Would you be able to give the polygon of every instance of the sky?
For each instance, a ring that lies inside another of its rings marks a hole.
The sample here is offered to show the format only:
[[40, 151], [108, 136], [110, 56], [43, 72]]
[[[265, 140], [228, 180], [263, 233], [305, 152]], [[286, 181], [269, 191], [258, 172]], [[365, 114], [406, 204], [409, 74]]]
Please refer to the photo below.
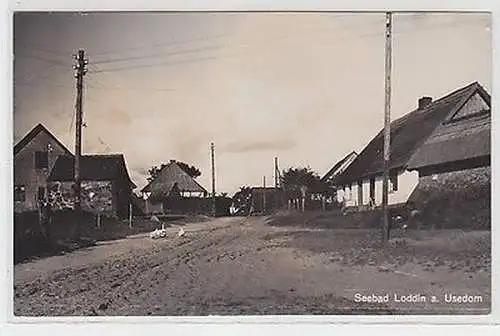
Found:
[[[83, 129], [83, 154], [124, 153], [132, 180], [141, 188], [146, 184], [147, 170], [152, 166], [175, 159], [195, 165], [203, 174], [197, 179], [207, 190], [211, 190], [210, 142], [215, 144], [216, 184], [217, 192], [234, 193], [242, 185], [261, 186], [265, 175], [268, 185], [273, 183], [274, 157], [278, 157], [280, 169], [308, 166], [320, 175], [324, 174], [339, 160], [353, 150], [360, 152], [384, 125], [385, 13], [182, 13], [141, 12], [133, 13], [47, 13], [16, 13], [14, 20], [14, 142], [18, 141], [38, 123], [43, 123], [74, 153], [75, 113], [75, 83], [72, 54], [83, 48], [89, 60], [88, 72], [84, 79]], [[393, 16], [391, 118], [395, 119], [415, 109], [421, 96], [439, 97], [478, 80], [491, 93], [492, 75], [491, 18], [489, 14], [473, 13], [406, 13]]]

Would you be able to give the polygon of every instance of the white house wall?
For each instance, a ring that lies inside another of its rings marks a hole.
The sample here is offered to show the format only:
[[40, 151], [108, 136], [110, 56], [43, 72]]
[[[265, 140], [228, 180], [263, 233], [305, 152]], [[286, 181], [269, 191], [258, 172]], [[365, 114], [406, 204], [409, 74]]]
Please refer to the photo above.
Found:
[[336, 194], [337, 198], [337, 202], [340, 203], [342, 203], [344, 200], [344, 193], [345, 195], [344, 189], [338, 189]]
[[406, 171], [398, 176], [398, 191], [393, 193], [389, 193], [389, 201], [388, 199], [389, 204], [395, 204], [407, 202], [407, 201], [414, 190], [417, 186], [419, 182], [419, 176], [417, 171], [408, 172], [410, 171]]
[[[419, 181], [418, 172], [414, 171], [414, 172], [405, 171], [398, 175], [398, 191], [392, 191], [392, 185], [389, 181], [389, 188], [388, 203], [389, 205], [401, 203], [405, 203], [409, 198]], [[370, 180], [363, 180], [362, 187], [363, 192], [361, 203], [358, 197], [358, 187], [357, 183], [353, 183], [350, 188], [347, 186], [337, 192], [337, 200], [344, 203], [347, 206], [351, 206], [368, 205], [370, 200]], [[382, 205], [382, 197], [383, 181], [382, 177], [377, 177], [375, 181], [375, 205], [378, 206]]]
[[363, 200], [362, 204], [368, 204], [370, 199], [370, 187], [369, 183], [370, 182], [366, 183], [367, 182], [363, 183]]

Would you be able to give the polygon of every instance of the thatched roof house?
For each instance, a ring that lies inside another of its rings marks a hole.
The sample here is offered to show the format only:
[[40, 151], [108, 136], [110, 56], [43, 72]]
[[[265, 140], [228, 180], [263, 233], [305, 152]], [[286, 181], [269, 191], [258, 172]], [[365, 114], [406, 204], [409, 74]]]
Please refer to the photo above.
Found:
[[[468, 102], [473, 95], [477, 93], [487, 98], [487, 94], [479, 83], [475, 82], [434, 101], [429, 97], [424, 97], [419, 100], [419, 108], [391, 122], [391, 135], [389, 168], [392, 172], [406, 169], [411, 161], [412, 168], [417, 168], [427, 154], [422, 151], [418, 156], [414, 155], [423, 145], [436, 128], [450, 118]], [[354, 161], [338, 178], [338, 183], [346, 185], [361, 180], [369, 179], [383, 174], [383, 145], [384, 141], [383, 130], [381, 130], [357, 157]], [[453, 156], [448, 158], [445, 153], [437, 153], [433, 156], [441, 156], [440, 162], [454, 160]], [[463, 137], [456, 134], [453, 139], [471, 139], [471, 137]], [[480, 146], [470, 147], [470, 151], [483, 150]], [[454, 124], [455, 130], [458, 131], [458, 124]], [[428, 142], [426, 151], [431, 150]], [[446, 130], [452, 130], [450, 125]], [[447, 131], [443, 128], [443, 132]]]
[[[406, 203], [422, 176], [454, 171], [460, 171], [489, 166], [490, 162], [490, 137], [491, 127], [490, 96], [479, 83], [475, 82], [434, 101], [431, 97], [423, 97], [418, 100], [418, 108], [391, 123], [389, 174], [389, 204]], [[383, 155], [384, 139], [382, 129], [336, 180], [336, 185], [344, 189], [340, 196], [346, 205], [351, 206], [380, 205], [382, 198]]]
[[144, 187], [141, 191], [144, 193], [150, 193], [149, 200], [160, 200], [173, 195], [178, 194], [185, 196], [205, 196], [208, 194], [207, 190], [185, 171], [180, 167], [176, 161], [172, 160], [159, 171], [157, 176]]

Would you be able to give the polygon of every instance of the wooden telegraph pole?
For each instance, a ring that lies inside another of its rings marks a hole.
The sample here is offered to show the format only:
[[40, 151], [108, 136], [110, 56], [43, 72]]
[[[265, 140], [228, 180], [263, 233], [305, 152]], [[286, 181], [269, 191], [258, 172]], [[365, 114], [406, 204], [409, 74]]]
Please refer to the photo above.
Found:
[[386, 34], [385, 57], [385, 98], [384, 121], [384, 141], [383, 154], [384, 158], [383, 163], [383, 188], [382, 199], [383, 221], [383, 230], [382, 234], [383, 238], [383, 243], [385, 244], [389, 241], [390, 221], [388, 207], [388, 185], [389, 173], [390, 151], [390, 126], [391, 120], [390, 116], [391, 108], [391, 83], [392, 61], [392, 12], [386, 12]]
[[263, 195], [262, 193], [263, 197], [263, 212], [265, 215], [266, 211], [266, 178], [267, 177], [263, 176]]
[[275, 157], [274, 160], [274, 175], [275, 177], [274, 186], [277, 190], [278, 189], [279, 183], [279, 176], [278, 161], [278, 157]]
[[216, 217], [216, 198], [215, 175], [215, 160], [214, 147], [214, 143], [211, 143], [211, 159], [212, 179], [212, 213], [213, 217]]
[[280, 173], [278, 163], [278, 157], [274, 157], [274, 168], [275, 182], [274, 180], [276, 194], [275, 199], [277, 203], [278, 208], [279, 207], [283, 206], [285, 201], [284, 198], [283, 193], [277, 190], [281, 187], [280, 182]]
[[75, 147], [74, 186], [75, 199], [74, 203], [75, 217], [76, 222], [74, 234], [76, 239], [79, 236], [80, 222], [82, 216], [81, 205], [81, 162], [82, 132], [83, 100], [83, 79], [87, 71], [86, 67], [89, 61], [85, 57], [85, 51], [80, 49], [77, 55], [74, 56], [76, 63], [74, 66], [76, 82], [76, 102], [75, 106], [76, 112], [76, 126]]

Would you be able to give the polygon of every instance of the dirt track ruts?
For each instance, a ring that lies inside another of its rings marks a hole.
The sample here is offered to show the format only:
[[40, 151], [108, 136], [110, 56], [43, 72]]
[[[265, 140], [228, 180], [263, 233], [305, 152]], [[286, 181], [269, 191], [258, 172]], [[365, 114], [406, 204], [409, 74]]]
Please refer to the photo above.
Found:
[[[324, 254], [284, 244], [287, 240], [294, 239], [293, 231], [315, 234], [316, 230], [303, 231], [298, 228], [279, 228], [267, 225], [262, 218], [233, 219], [220, 219], [207, 223], [187, 225], [185, 237], [176, 237], [176, 229], [171, 229], [167, 239], [152, 240], [145, 235], [109, 243], [82, 251], [15, 266], [14, 313], [19, 316], [106, 315], [119, 316], [251, 314], [326, 314], [367, 313], [377, 310], [381, 313], [395, 313], [395, 309], [387, 305], [355, 303], [352, 298], [352, 290], [363, 291], [378, 282], [382, 288], [396, 288], [406, 281], [417, 290], [431, 290], [426, 280], [379, 273], [375, 268], [350, 268], [325, 258]], [[477, 278], [483, 284], [483, 278]]]

